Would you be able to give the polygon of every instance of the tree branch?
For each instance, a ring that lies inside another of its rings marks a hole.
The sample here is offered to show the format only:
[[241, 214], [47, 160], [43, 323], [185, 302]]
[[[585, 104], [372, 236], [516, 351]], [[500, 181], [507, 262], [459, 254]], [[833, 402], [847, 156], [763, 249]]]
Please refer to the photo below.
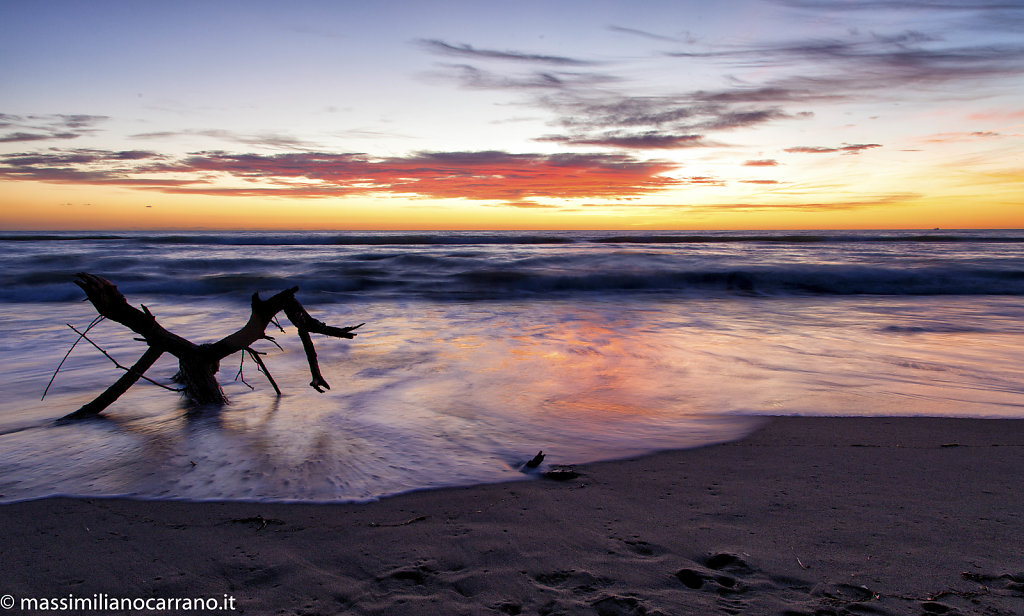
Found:
[[41, 400], [45, 399], [49, 389], [62, 367], [74, 349], [77, 345], [93, 327], [105, 319], [102, 315], [98, 315], [85, 329], [85, 332], [80, 334], [79, 338], [74, 342], [60, 362], [55, 370], [42, 395]]
[[282, 393], [269, 371], [267, 367], [260, 356], [260, 353], [248, 347], [246, 351], [258, 365], [259, 369], [266, 377], [278, 396], [282, 396]]
[[95, 399], [80, 408], [76, 411], [67, 415], [61, 419], [76, 419], [95, 415], [103, 411], [133, 385], [141, 377], [144, 372], [150, 368], [163, 353], [159, 348], [149, 347], [136, 363], [112, 385]]
[[151, 347], [157, 347], [177, 357], [195, 353], [196, 345], [187, 340], [168, 331], [159, 325], [152, 313], [144, 306], [142, 311], [130, 306], [114, 284], [102, 277], [86, 273], [77, 273], [74, 283], [84, 290], [87, 297], [100, 315], [127, 327], [144, 338]]
[[[85, 340], [104, 355], [106, 357], [118, 368], [122, 370], [128, 371], [132, 370], [122, 365], [104, 349], [97, 344], [86, 335], [86, 333], [80, 331], [70, 324], [65, 324], [73, 331], [79, 334], [80, 338]], [[165, 389], [177, 392], [178, 390], [153, 380], [140, 373], [139, 378]]]
[[218, 341], [207, 346], [207, 352], [211, 358], [218, 361], [232, 354], [246, 349], [259, 340], [266, 338], [265, 330], [276, 314], [282, 310], [289, 302], [298, 304], [294, 297], [299, 287], [293, 287], [278, 293], [266, 300], [262, 300], [257, 292], [253, 294], [251, 302], [251, 313], [248, 321], [242, 328]]
[[310, 331], [333, 337], [352, 339], [356, 334], [350, 333], [364, 324], [362, 323], [353, 327], [339, 328], [329, 326], [311, 317], [300, 303], [292, 295], [290, 301], [285, 304], [283, 308], [286, 315], [296, 327], [304, 348], [312, 378], [309, 385], [322, 394], [331, 387], [323, 377], [320, 371], [315, 348], [309, 335]]

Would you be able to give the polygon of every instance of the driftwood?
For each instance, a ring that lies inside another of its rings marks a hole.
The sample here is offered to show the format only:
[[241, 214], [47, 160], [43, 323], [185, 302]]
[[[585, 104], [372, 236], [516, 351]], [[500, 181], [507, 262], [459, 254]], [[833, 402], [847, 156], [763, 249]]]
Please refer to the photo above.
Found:
[[350, 339], [357, 335], [352, 331], [363, 324], [342, 328], [330, 326], [310, 316], [295, 297], [298, 287], [291, 287], [263, 301], [256, 292], [252, 297], [252, 310], [248, 322], [237, 331], [213, 343], [196, 344], [165, 329], [144, 304], [140, 309], [131, 306], [113, 283], [99, 276], [79, 272], [74, 282], [83, 289], [99, 315], [123, 325], [140, 336], [148, 345], [147, 350], [117, 381], [95, 399], [63, 419], [71, 419], [92, 416], [100, 413], [127, 391], [165, 352], [178, 358], [179, 370], [174, 379], [181, 387], [181, 393], [190, 405], [221, 405], [229, 402], [216, 379], [221, 360], [237, 352], [248, 352], [280, 396], [280, 391], [260, 357], [250, 346], [260, 340], [272, 340], [264, 331], [281, 310], [297, 329], [307, 358], [312, 378], [310, 386], [322, 393], [331, 387], [321, 374], [310, 332], [332, 337]]

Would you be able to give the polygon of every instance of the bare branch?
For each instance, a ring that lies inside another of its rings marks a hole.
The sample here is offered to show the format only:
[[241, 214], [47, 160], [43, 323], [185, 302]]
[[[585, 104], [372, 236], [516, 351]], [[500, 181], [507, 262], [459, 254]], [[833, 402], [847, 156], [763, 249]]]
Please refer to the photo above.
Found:
[[[77, 345], [86, 335], [81, 334], [71, 346], [55, 370], [44, 391], [40, 400], [44, 400], [47, 393], [54, 380], [71, 353]], [[85, 333], [87, 333], [96, 325], [106, 318], [99, 314], [85, 329]]]
[[243, 371], [243, 367], [245, 355], [244, 353], [240, 355], [239, 369], [235, 377], [235, 381], [239, 381], [239, 380], [251, 390], [256, 389], [246, 381], [244, 377]]
[[282, 396], [282, 393], [269, 371], [267, 367], [260, 356], [260, 353], [252, 349], [246, 349], [246, 350], [257, 364], [260, 370], [266, 377], [278, 396]]
[[[79, 332], [76, 328], [69, 324], [65, 324], [71, 329], [77, 333], [79, 333], [80, 339], [84, 339], [105, 356], [118, 368], [127, 371], [132, 370], [122, 365], [106, 351], [93, 341], [83, 332]], [[138, 377], [162, 388], [177, 392], [178, 390], [175, 388], [162, 384], [140, 374]]]
[[265, 338], [266, 329], [275, 315], [283, 309], [285, 305], [291, 302], [298, 303], [293, 296], [299, 287], [292, 288], [278, 293], [266, 300], [262, 300], [257, 293], [253, 294], [251, 302], [252, 310], [249, 320], [242, 328], [218, 341], [208, 345], [208, 352], [212, 359], [219, 360], [249, 347], [258, 340]]
[[339, 328], [329, 326], [311, 317], [292, 294], [289, 302], [284, 305], [283, 309], [287, 317], [296, 327], [307, 357], [312, 379], [309, 385], [322, 394], [331, 387], [323, 377], [319, 368], [316, 351], [308, 332], [314, 332], [333, 337], [352, 339], [356, 335], [352, 331], [363, 325], [362, 323], [353, 327]]
[[61, 418], [66, 420], [93, 416], [101, 412], [116, 400], [136, 382], [148, 368], [152, 366], [163, 353], [159, 348], [149, 347], [143, 355], [125, 374], [106, 390], [91, 402], [83, 406], [76, 411]]
[[196, 345], [183, 338], [172, 333], [160, 326], [148, 308], [143, 307], [143, 312], [131, 306], [113, 283], [101, 277], [86, 273], [78, 273], [74, 282], [83, 290], [100, 315], [127, 327], [144, 338], [149, 345], [159, 347], [177, 357], [195, 353]]

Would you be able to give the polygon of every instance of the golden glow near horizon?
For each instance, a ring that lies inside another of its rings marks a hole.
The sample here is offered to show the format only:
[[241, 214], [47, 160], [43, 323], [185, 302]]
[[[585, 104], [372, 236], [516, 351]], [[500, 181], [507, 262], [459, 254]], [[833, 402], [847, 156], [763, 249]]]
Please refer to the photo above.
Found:
[[[557, 229], [1024, 228], [1024, 47], [1011, 26], [1024, 16], [1024, 7], [922, 3], [786, 2], [779, 0], [738, 0], [727, 7], [694, 2], [607, 3], [526, 1], [511, 9], [488, 3], [454, 2], [440, 12], [428, 2], [402, 3], [402, 9], [314, 2], [295, 10], [259, 4], [241, 21], [216, 4], [186, 2], [188, 10], [109, 5], [89, 8], [74, 2], [0, 6], [0, 83], [0, 229]], [[62, 44], [39, 48], [43, 33], [60, 32]], [[109, 43], [94, 45], [98, 31]]]

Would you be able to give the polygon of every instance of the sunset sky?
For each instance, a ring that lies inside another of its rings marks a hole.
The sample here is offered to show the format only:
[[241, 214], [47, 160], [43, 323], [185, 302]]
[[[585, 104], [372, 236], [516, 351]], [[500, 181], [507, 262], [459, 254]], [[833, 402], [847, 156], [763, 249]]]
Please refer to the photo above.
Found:
[[531, 1], [505, 3], [474, 1], [113, 2], [97, 1], [0, 2], [0, 229], [280, 228], [285, 229], [571, 229], [1024, 228], [1024, 3], [1020, 0], [927, 0]]

